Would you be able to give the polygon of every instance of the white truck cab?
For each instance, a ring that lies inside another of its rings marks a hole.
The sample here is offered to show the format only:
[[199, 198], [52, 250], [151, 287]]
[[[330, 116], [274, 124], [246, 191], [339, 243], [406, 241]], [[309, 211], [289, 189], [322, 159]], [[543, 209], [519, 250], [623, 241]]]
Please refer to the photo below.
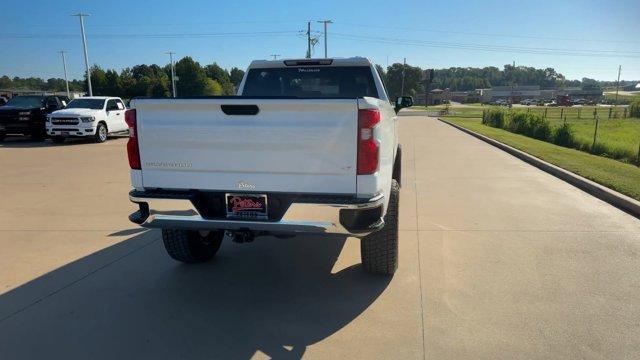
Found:
[[65, 109], [56, 111], [48, 116], [46, 126], [47, 133], [55, 143], [62, 143], [68, 137], [91, 137], [97, 142], [105, 142], [110, 134], [126, 131], [128, 129], [125, 119], [125, 114], [126, 108], [122, 99], [115, 97], [87, 97], [77, 98], [71, 101]]
[[131, 134], [127, 145], [133, 188], [129, 199], [140, 207], [129, 219], [145, 227], [161, 229], [166, 250], [173, 259], [185, 262], [207, 261], [215, 255], [226, 232], [237, 242], [248, 242], [261, 235], [329, 234], [360, 237], [362, 262], [366, 270], [377, 274], [394, 274], [398, 260], [398, 211], [401, 168], [401, 153], [396, 130], [397, 110], [412, 105], [412, 98], [405, 97], [391, 103], [375, 66], [366, 58], [342, 59], [300, 59], [252, 62], [239, 88], [238, 96], [159, 99], [133, 99], [125, 117]]

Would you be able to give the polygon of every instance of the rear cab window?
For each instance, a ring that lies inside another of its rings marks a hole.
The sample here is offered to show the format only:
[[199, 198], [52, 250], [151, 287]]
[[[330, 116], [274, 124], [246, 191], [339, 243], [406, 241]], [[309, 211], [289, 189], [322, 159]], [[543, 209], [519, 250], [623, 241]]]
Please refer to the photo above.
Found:
[[340, 67], [306, 66], [304, 67], [269, 68], [257, 68], [249, 70], [243, 91], [243, 96], [282, 96], [302, 98], [354, 98], [369, 97], [380, 98], [378, 93], [370, 66], [348, 66]]
[[107, 102], [106, 109], [107, 111], [116, 109], [120, 109], [119, 108], [117, 104], [115, 99], [109, 99]]

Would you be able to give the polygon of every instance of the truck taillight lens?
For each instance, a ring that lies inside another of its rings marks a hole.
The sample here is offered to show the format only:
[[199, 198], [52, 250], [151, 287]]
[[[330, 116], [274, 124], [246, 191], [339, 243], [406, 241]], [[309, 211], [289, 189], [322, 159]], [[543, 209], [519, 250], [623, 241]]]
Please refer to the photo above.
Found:
[[357, 175], [363, 175], [372, 174], [377, 171], [379, 163], [379, 145], [374, 136], [374, 128], [380, 121], [380, 112], [376, 109], [362, 109], [358, 111], [358, 143], [357, 166]]
[[125, 120], [128, 126], [129, 132], [129, 138], [127, 144], [127, 151], [130, 168], [140, 170], [141, 166], [137, 133], [137, 128], [136, 109], [130, 109], [125, 111]]

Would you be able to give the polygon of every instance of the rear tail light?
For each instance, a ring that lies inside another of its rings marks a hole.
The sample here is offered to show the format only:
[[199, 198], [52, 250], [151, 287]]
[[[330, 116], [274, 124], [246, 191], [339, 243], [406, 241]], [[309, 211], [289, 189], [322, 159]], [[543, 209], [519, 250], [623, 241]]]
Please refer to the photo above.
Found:
[[129, 130], [129, 138], [127, 144], [127, 151], [130, 168], [133, 169], [140, 170], [141, 166], [137, 133], [137, 128], [136, 109], [130, 109], [125, 111], [125, 120], [128, 126]]
[[358, 144], [357, 167], [357, 175], [363, 175], [372, 174], [377, 171], [379, 163], [379, 145], [374, 136], [374, 128], [380, 121], [380, 112], [376, 109], [362, 109], [358, 111]]

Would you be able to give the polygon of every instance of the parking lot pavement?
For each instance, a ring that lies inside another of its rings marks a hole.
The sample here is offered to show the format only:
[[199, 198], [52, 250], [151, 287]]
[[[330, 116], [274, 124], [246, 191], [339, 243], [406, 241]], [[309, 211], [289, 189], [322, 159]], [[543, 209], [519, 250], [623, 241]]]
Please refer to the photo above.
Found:
[[400, 117], [400, 137], [403, 144], [403, 187], [401, 191], [400, 268], [392, 279], [366, 275], [359, 266], [359, 244], [356, 239], [314, 236], [287, 239], [259, 238], [252, 244], [225, 243], [214, 262], [190, 267], [174, 262], [165, 255], [158, 231], [142, 231], [125, 220], [133, 208], [126, 200], [129, 183], [123, 138], [102, 144], [77, 143], [60, 146], [14, 141], [0, 145], [0, 337], [0, 359], [59, 358], [284, 358], [353, 359], [630, 358], [639, 358], [640, 316], [640, 221], [458, 130], [423, 116]]

